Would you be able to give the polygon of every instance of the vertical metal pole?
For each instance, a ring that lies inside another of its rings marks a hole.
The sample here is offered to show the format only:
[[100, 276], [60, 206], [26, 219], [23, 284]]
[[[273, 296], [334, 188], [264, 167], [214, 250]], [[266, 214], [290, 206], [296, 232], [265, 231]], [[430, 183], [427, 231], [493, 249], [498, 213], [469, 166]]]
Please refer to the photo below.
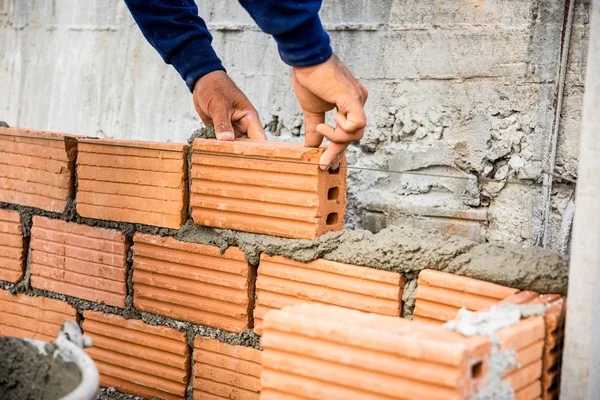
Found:
[[590, 35], [583, 111], [582, 130], [580, 136], [580, 146], [574, 222], [569, 277], [568, 305], [561, 385], [561, 399], [570, 400], [586, 399], [591, 400], [600, 399], [600, 0], [593, 0], [591, 6]]

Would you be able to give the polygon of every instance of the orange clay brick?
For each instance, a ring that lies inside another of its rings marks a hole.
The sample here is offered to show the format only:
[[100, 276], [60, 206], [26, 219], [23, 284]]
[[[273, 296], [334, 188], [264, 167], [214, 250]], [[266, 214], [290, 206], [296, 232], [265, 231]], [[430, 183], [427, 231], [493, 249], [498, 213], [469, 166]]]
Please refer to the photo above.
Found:
[[204, 325], [236, 332], [240, 332], [250, 327], [251, 306], [254, 289], [254, 275], [242, 251], [235, 247], [229, 247], [222, 256], [218, 247], [182, 242], [175, 239], [137, 233], [134, 237], [134, 270], [133, 274], [134, 290], [134, 306], [138, 309]]
[[254, 311], [255, 332], [261, 334], [264, 316], [268, 311], [307, 302], [323, 303], [385, 315], [400, 316], [402, 292], [405, 280], [402, 274], [319, 259], [309, 263], [302, 263], [278, 256], [272, 257], [262, 254], [258, 271], [256, 307]]
[[53, 342], [65, 320], [78, 320], [78, 315], [76, 310], [67, 303], [59, 300], [41, 297], [33, 297], [22, 294], [15, 295], [11, 295], [6, 291], [0, 289], [0, 336], [9, 336]]
[[501, 300], [518, 292], [519, 290], [479, 280], [443, 272], [425, 269], [419, 273], [418, 284], [416, 292], [416, 300], [414, 312], [414, 320], [420, 320], [445, 322], [455, 318], [459, 309], [463, 307], [471, 311], [479, 311], [487, 309]]
[[156, 397], [172, 400], [185, 398], [190, 364], [189, 351], [186, 340], [186, 334], [171, 328], [160, 326], [152, 326], [138, 320], [128, 320], [119, 316], [92, 311], [84, 311], [83, 331], [94, 340], [94, 347], [85, 350], [98, 366], [102, 387], [114, 387], [122, 392], [150, 399]]
[[31, 285], [35, 288], [46, 290], [118, 307], [124, 307], [127, 292], [126, 283], [126, 260], [127, 248], [125, 236], [122, 232], [89, 226], [36, 216], [33, 220], [31, 232]]
[[194, 358], [195, 362], [193, 384], [194, 389], [193, 396], [194, 400], [207, 399], [219, 399], [258, 400], [260, 392], [261, 358], [261, 351], [247, 347], [230, 345], [216, 340], [197, 336], [194, 342]]
[[537, 382], [539, 383], [542, 372], [542, 359], [544, 348], [545, 326], [543, 317], [529, 317], [512, 326], [497, 332], [501, 343], [500, 349], [504, 351], [511, 350], [516, 350], [516, 359], [520, 366], [505, 373], [504, 379], [510, 383], [513, 389], [517, 392]]
[[177, 229], [181, 227], [187, 216], [187, 145], [183, 144], [160, 143], [101, 139], [103, 140], [80, 140], [77, 162], [78, 185], [77, 200], [77, 212], [85, 217], [158, 226]]
[[37, 208], [54, 212], [63, 212], [67, 203], [67, 198], [74, 198], [74, 167], [77, 150], [76, 137], [63, 134], [23, 129], [0, 127], [0, 202], [4, 202]]
[[509, 302], [515, 304], [542, 304], [546, 305], [545, 326], [545, 334], [542, 359], [541, 388], [541, 398], [544, 400], [553, 400], [558, 398], [558, 391], [560, 379], [560, 366], [562, 355], [562, 343], [564, 332], [564, 306], [565, 300], [563, 296], [555, 294], [545, 295], [540, 295], [534, 292], [528, 292], [529, 294], [526, 299], [521, 298], [520, 294], [505, 299], [504, 302]]
[[19, 213], [15, 211], [4, 210], [0, 210], [0, 280], [16, 283], [23, 278], [24, 256], [24, 240], [22, 235], [21, 218]]
[[323, 148], [306, 148], [299, 144], [264, 141], [238, 140], [231, 142], [203, 139], [196, 139], [193, 144], [191, 198], [192, 216], [196, 224], [294, 238], [314, 239], [326, 232], [343, 229], [346, 200], [346, 167], [334, 171], [321, 171], [318, 165]]
[[515, 392], [514, 400], [537, 400], [542, 398], [541, 396], [542, 392], [541, 383], [537, 381]]
[[269, 312], [264, 322], [261, 386], [261, 400], [294, 398], [303, 399], [418, 399], [439, 400], [467, 399], [478, 390], [480, 383], [486, 375], [490, 348], [488, 340], [482, 337], [467, 338], [455, 332], [444, 330], [430, 324], [318, 304], [305, 304]]

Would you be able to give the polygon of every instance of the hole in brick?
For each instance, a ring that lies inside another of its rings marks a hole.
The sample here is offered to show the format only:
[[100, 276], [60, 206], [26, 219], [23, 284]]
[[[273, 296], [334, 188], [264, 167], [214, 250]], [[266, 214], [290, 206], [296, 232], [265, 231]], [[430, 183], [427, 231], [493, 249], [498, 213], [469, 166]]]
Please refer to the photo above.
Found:
[[331, 213], [327, 215], [326, 222], [327, 225], [333, 225], [337, 223], [338, 221], [338, 213]]
[[335, 175], [339, 174], [341, 168], [337, 167], [339, 168], [333, 169], [328, 169], [330, 175]]
[[337, 187], [333, 187], [328, 190], [328, 200], [338, 200], [339, 194], [339, 188]]
[[471, 375], [473, 379], [478, 379], [482, 377], [483, 373], [483, 362], [481, 361], [479, 361], [477, 362], [471, 366]]

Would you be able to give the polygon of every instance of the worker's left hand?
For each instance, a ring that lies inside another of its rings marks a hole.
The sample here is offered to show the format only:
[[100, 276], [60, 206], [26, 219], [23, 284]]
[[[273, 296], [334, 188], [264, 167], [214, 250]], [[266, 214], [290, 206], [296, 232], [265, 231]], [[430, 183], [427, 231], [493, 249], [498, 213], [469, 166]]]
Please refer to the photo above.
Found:
[[[325, 137], [331, 141], [320, 160], [321, 169], [337, 168], [345, 150], [351, 142], [359, 141], [363, 137], [366, 120], [364, 105], [368, 96], [366, 88], [359, 82], [339, 59], [334, 55], [327, 62], [313, 66], [292, 68], [292, 85], [297, 98], [304, 113], [305, 123], [305, 147], [319, 147]], [[335, 128], [325, 124], [325, 113], [337, 107], [337, 112], [334, 117], [336, 124]]]
[[196, 82], [193, 93], [194, 107], [205, 125], [214, 125], [217, 139], [231, 141], [238, 137], [247, 136], [252, 139], [259, 139], [266, 140], [266, 136], [257, 112], [248, 99], [224, 71], [214, 71], [202, 77]]

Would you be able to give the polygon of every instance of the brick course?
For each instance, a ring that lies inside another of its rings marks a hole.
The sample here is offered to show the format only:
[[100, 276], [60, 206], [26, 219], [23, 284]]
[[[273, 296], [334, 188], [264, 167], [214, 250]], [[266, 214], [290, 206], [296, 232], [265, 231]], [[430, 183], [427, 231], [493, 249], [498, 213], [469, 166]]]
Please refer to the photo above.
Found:
[[63, 212], [67, 204], [67, 198], [74, 198], [74, 164], [77, 150], [76, 137], [68, 135], [43, 131], [0, 127], [0, 202], [4, 202], [33, 207], [52, 212]]
[[343, 229], [346, 200], [346, 168], [340, 168], [334, 173], [320, 170], [318, 163], [323, 149], [305, 148], [301, 145], [275, 142], [243, 140], [230, 142], [202, 139], [196, 139], [193, 144], [191, 198], [192, 217], [197, 224], [293, 238], [314, 239], [324, 233]]
[[127, 292], [126, 283], [126, 267], [127, 248], [125, 236], [122, 232], [35, 216], [31, 232], [31, 285], [35, 288], [47, 290], [118, 307], [124, 307]]
[[328, 304], [385, 315], [400, 316], [402, 292], [405, 280], [401, 274], [364, 267], [351, 265], [320, 259], [307, 263], [302, 263], [278, 256], [272, 257], [262, 254], [258, 271], [256, 307], [254, 311], [255, 331], [260, 334], [262, 330], [262, 321], [268, 311], [307, 302]]
[[455, 318], [460, 308], [464, 307], [471, 311], [482, 311], [494, 305], [499, 301], [517, 293], [519, 290], [479, 280], [443, 272], [425, 269], [419, 273], [414, 314], [414, 320], [442, 323]]
[[78, 320], [78, 315], [76, 310], [66, 302], [49, 298], [28, 296], [23, 294], [13, 295], [4, 290], [0, 290], [0, 336], [11, 336], [46, 341], [54, 341], [64, 321], [69, 320]]
[[17, 211], [0, 210], [0, 280], [11, 282], [18, 282], [23, 278], [24, 260], [24, 239], [22, 234], [21, 219], [20, 215]]
[[222, 256], [218, 247], [182, 242], [175, 239], [137, 233], [134, 238], [134, 306], [138, 309], [217, 328], [238, 332], [250, 327], [251, 306], [254, 288], [254, 275], [242, 251], [234, 247], [229, 247]]
[[79, 214], [85, 217], [158, 226], [177, 229], [181, 227], [187, 217], [187, 144], [176, 144], [99, 139], [80, 141], [77, 161], [78, 175], [77, 210]]
[[138, 320], [128, 320], [123, 317], [87, 310], [84, 314], [83, 331], [94, 340], [94, 346], [86, 350], [95, 362], [100, 373], [102, 387], [114, 387], [123, 392], [149, 398], [159, 397], [169, 400], [181, 399], [185, 397], [190, 365], [190, 355], [186, 340], [186, 334], [171, 328], [160, 326], [152, 326]]
[[194, 342], [194, 358], [195, 362], [193, 388], [194, 386], [193, 396], [194, 400], [203, 399], [219, 399], [258, 400], [260, 392], [261, 358], [261, 351], [247, 347], [230, 345], [216, 340], [197, 336]]

